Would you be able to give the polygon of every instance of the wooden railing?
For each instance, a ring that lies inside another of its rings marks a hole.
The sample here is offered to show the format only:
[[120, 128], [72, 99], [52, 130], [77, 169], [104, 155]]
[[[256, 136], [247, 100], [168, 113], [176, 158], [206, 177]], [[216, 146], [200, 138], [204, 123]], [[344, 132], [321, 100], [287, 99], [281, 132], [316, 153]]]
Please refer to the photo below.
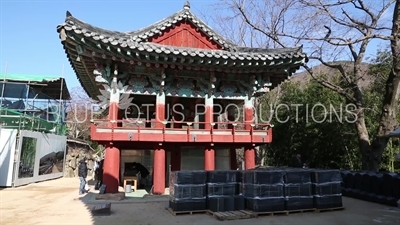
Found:
[[[161, 124], [167, 129], [188, 129], [205, 130], [205, 125], [209, 124], [211, 128], [209, 129], [228, 130], [233, 130], [231, 129], [240, 130], [246, 130], [244, 125], [248, 125], [254, 130], [265, 130], [272, 126], [269, 124], [258, 124], [246, 122], [232, 121], [207, 123], [207, 122], [178, 121], [156, 121], [155, 119], [149, 120], [142, 119], [136, 120], [123, 119], [121, 120], [97, 119], [91, 121], [96, 127], [101, 128], [109, 128], [111, 123], [114, 128], [127, 129], [152, 129], [152, 128], [156, 129], [156, 123]], [[178, 125], [178, 128], [173, 126]]]
[[[166, 121], [158, 122], [154, 120], [139, 120], [135, 121], [123, 120], [117, 120], [113, 121], [100, 119], [98, 120], [92, 120], [91, 129], [91, 135], [93, 140], [109, 140], [144, 141], [193, 142], [251, 142], [268, 143], [272, 141], [272, 126], [269, 124], [256, 124], [240, 122], [217, 122], [209, 123], [210, 127], [207, 129], [199, 127], [205, 127], [206, 122], [178, 122], [183, 127], [174, 128], [170, 126], [174, 122]], [[214, 128], [221, 124], [226, 125], [224, 129], [220, 128]], [[148, 127], [143, 126], [147, 123], [155, 123]], [[129, 126], [125, 124], [129, 122]], [[247, 124], [248, 129], [245, 128]]]

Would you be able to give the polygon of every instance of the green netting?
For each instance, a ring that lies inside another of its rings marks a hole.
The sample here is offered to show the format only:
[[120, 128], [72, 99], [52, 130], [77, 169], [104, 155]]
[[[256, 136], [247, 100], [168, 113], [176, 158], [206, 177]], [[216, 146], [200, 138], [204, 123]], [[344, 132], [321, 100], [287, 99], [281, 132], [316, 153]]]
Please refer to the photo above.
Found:
[[17, 81], [32, 82], [52, 82], [61, 79], [61, 77], [45, 75], [34, 75], [12, 74], [8, 74], [0, 73], [0, 81], [4, 79], [9, 80]]
[[47, 121], [43, 119], [26, 115], [22, 113], [16, 111], [3, 108], [0, 107], [0, 123], [3, 128], [9, 128], [25, 130], [40, 131], [40, 132], [51, 133], [49, 132], [59, 135], [65, 135], [67, 128], [65, 124], [63, 124]]

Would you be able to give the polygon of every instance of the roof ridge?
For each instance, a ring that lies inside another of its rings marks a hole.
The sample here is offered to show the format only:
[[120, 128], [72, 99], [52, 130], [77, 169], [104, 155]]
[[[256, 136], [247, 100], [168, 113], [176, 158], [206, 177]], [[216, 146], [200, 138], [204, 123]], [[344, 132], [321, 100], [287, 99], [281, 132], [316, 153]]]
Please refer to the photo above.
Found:
[[106, 34], [110, 33], [115, 34], [122, 34], [126, 35], [128, 33], [119, 31], [109, 29], [105, 29], [98, 26], [95, 26], [90, 23], [85, 22], [75, 17], [68, 11], [67, 12], [67, 16], [66, 16], [64, 24], [57, 26], [57, 30], [67, 24], [71, 25], [72, 26], [78, 26], [88, 28], [92, 30], [96, 30]]
[[182, 9], [177, 12], [169, 16], [165, 17], [164, 18], [159, 20], [155, 22], [150, 25], [148, 25], [137, 30], [134, 30], [126, 32], [126, 33], [132, 35], [130, 34], [134, 34], [137, 33], [142, 32], [149, 29], [151, 27], [161, 23], [171, 17], [178, 15], [184, 11], [186, 10]]

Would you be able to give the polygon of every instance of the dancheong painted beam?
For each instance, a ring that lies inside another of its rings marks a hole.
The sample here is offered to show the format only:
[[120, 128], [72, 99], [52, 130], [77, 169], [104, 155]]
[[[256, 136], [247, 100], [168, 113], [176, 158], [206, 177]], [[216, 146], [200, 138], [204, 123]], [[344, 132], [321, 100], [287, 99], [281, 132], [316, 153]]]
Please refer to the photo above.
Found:
[[[106, 122], [109, 120], [94, 120], [91, 126], [91, 136], [92, 140], [103, 142], [106, 141], [122, 141], [145, 142], [159, 142], [204, 143], [247, 143], [264, 144], [272, 142], [272, 129], [270, 125], [266, 124], [265, 125], [257, 124], [257, 128], [255, 128], [255, 124], [250, 124], [250, 130], [236, 130], [235, 127], [239, 124], [234, 124], [232, 129], [215, 129], [211, 127], [210, 129], [191, 129], [192, 122], [187, 128], [145, 128], [139, 127], [135, 128], [129, 127], [120, 127], [112, 126], [114, 127], [95, 125], [98, 122]], [[123, 121], [112, 121], [116, 124]]]

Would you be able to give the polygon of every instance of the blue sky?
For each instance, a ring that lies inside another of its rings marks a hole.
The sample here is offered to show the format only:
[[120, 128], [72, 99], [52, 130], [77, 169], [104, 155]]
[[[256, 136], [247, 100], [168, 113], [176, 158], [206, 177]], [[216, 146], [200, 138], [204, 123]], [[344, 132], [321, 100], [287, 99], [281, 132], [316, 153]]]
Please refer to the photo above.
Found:
[[[64, 63], [64, 74], [69, 89], [80, 85], [78, 80], [67, 59], [56, 30], [57, 25], [61, 24], [65, 21], [66, 10], [70, 11], [73, 16], [90, 24], [107, 29], [121, 31], [129, 31], [138, 29], [147, 26], [172, 14], [180, 10], [183, 6], [186, 0], [150, 1], [137, 1], [133, 0], [127, 1], [119, 1], [85, 0], [81, 1], [73, 0], [66, 0], [62, 1], [52, 0], [48, 0], [36, 1], [0, 0], [0, 70], [3, 74], [7, 63], [7, 73], [48, 75], [61, 76]], [[200, 16], [200, 11], [203, 11], [206, 6], [210, 5], [214, 1], [199, 1], [191, 0], [191, 10]]]
[[[63, 74], [66, 79], [69, 89], [80, 85], [78, 80], [68, 61], [56, 31], [56, 26], [64, 22], [67, 9], [75, 17], [93, 25], [107, 29], [121, 31], [132, 31], [149, 25], [174, 13], [182, 8], [185, 0], [175, 0], [155, 1], [151, 0], [143, 1], [134, 1], [136, 0], [125, 1], [83, 0], [84, 1], [70, 0], [59, 1], [57, 0], [28, 1], [10, 0], [0, 0], [0, 71], [3, 73], [48, 75], [59, 76]], [[206, 9], [217, 0], [191, 0], [191, 10], [200, 17], [207, 13]], [[369, 51], [370, 55], [375, 53], [379, 42], [374, 41]]]

